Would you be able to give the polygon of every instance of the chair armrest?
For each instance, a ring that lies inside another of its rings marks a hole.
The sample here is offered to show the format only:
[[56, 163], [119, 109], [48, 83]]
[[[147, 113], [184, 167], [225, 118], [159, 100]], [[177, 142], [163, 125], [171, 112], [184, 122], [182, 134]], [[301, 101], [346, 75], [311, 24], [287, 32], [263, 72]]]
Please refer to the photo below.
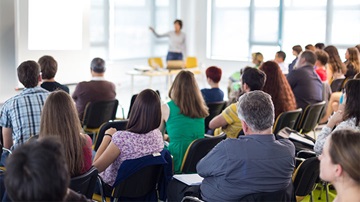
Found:
[[185, 196], [182, 200], [181, 202], [184, 202], [188, 200], [190, 201], [197, 202], [204, 202], [204, 201], [199, 199], [199, 198], [192, 196]]

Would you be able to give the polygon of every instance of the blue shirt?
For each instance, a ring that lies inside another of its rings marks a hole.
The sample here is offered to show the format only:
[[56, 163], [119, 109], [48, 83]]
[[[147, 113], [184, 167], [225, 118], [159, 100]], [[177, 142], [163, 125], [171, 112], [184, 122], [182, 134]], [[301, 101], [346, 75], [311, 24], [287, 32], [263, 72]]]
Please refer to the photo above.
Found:
[[202, 89], [201, 92], [206, 103], [210, 103], [219, 102], [223, 101], [224, 95], [223, 91], [222, 90], [218, 88], [214, 88], [208, 89], [204, 88], [206, 89]]
[[253, 135], [241, 136], [236, 139], [227, 139], [221, 142], [206, 155], [197, 165], [198, 174], [204, 178], [200, 187], [202, 196], [205, 201], [236, 201], [248, 194], [262, 192], [274, 192], [286, 188], [291, 181], [292, 175], [295, 165], [295, 148], [292, 142], [287, 139], [276, 140], [273, 134], [269, 135]]
[[27, 88], [23, 90], [20, 94], [13, 97], [6, 101], [2, 107], [0, 114], [0, 126], [8, 128], [12, 128], [12, 137], [14, 142], [14, 146], [21, 144], [27, 141], [30, 137], [38, 134], [40, 130], [40, 120], [41, 116], [42, 108], [46, 99], [49, 94], [49, 92], [44, 89], [40, 87], [35, 87], [33, 88]]

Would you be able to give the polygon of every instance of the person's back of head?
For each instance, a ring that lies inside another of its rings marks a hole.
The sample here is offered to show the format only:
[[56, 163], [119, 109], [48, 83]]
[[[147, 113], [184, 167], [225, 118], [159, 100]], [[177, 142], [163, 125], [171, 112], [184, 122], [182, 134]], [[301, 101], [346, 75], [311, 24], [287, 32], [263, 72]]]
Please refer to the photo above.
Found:
[[322, 66], [325, 66], [327, 63], [329, 59], [329, 57], [327, 53], [323, 50], [319, 49], [321, 50], [316, 50], [315, 53], [317, 60]]
[[317, 58], [314, 52], [314, 51], [307, 50], [305, 51], [300, 54], [299, 61], [299, 65], [303, 66], [308, 65], [314, 66], [316, 62]]
[[258, 66], [262, 64], [264, 59], [262, 53], [258, 52], [254, 52], [256, 53], [252, 53], [252, 61], [254, 64]]
[[315, 46], [315, 48], [319, 50], [323, 50], [325, 48], [325, 44], [323, 43], [316, 43]]
[[219, 83], [221, 79], [222, 74], [222, 70], [219, 67], [215, 66], [211, 66], [206, 69], [206, 77], [210, 79], [215, 83]]
[[345, 85], [345, 98], [347, 99], [344, 99], [345, 104], [345, 108], [343, 114], [343, 119], [345, 120], [355, 118], [355, 124], [356, 126], [360, 126], [360, 98], [359, 94], [360, 84], [360, 79], [350, 79]]
[[279, 62], [284, 62], [286, 58], [286, 53], [283, 51], [278, 51], [277, 53], [276, 51], [275, 60], [276, 62], [281, 63]]
[[309, 44], [305, 46], [305, 50], [314, 51], [317, 49], [311, 44]]
[[99, 74], [103, 74], [104, 73], [106, 69], [105, 65], [105, 61], [101, 58], [94, 58], [91, 62], [90, 68], [92, 72]]
[[324, 51], [328, 52], [329, 58], [328, 64], [330, 64], [332, 69], [331, 69], [334, 73], [337, 72], [344, 72], [346, 68], [344, 64], [342, 62], [340, 56], [338, 52], [338, 50], [335, 46], [331, 45], [324, 47]]
[[297, 57], [302, 51], [302, 47], [300, 45], [296, 45], [292, 47], [293, 52], [297, 53], [296, 54]]
[[250, 91], [258, 90], [262, 90], [265, 84], [266, 78], [266, 76], [264, 72], [258, 69], [250, 67], [245, 67], [245, 69], [243, 71], [242, 77], [242, 81], [243, 87], [245, 83], [248, 87]]
[[62, 147], [60, 141], [53, 137], [49, 137], [41, 140], [25, 144], [16, 149], [9, 157], [7, 163], [7, 168], [5, 176], [5, 187], [8, 194], [12, 201], [60, 201], [64, 199], [66, 195], [70, 180], [70, 179], [65, 160]]
[[139, 94], [136, 98], [129, 116], [129, 120], [127, 126], [127, 130], [131, 132], [141, 134], [145, 134], [159, 127], [161, 122], [161, 103], [159, 95], [154, 91], [150, 89], [145, 89], [139, 93]]
[[17, 69], [17, 73], [19, 81], [23, 84], [25, 88], [33, 88], [37, 86], [38, 86], [40, 78], [39, 79], [40, 73], [40, 68], [37, 62], [29, 60], [29, 61], [22, 62]]
[[237, 108], [239, 119], [243, 122], [251, 129], [251, 133], [244, 128], [244, 132], [247, 136], [247, 134], [257, 134], [262, 133], [265, 131], [271, 131], [272, 127], [274, 123], [274, 106], [270, 95], [262, 91], [257, 90], [257, 91], [248, 92], [239, 97]]
[[57, 72], [58, 65], [57, 62], [52, 56], [45, 55], [40, 58], [39, 58], [38, 62], [40, 66], [41, 69], [42, 79], [53, 79], [55, 76]]

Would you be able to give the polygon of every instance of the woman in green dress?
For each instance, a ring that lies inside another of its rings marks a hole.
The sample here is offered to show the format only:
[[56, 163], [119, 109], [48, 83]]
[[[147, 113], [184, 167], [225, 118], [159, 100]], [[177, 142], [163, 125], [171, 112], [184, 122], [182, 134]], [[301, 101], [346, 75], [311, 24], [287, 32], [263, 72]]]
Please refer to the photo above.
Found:
[[174, 160], [174, 170], [176, 174], [181, 172], [181, 167], [184, 155], [188, 147], [192, 141], [201, 138], [203, 138], [205, 133], [204, 120], [208, 115], [208, 109], [202, 96], [193, 73], [189, 71], [181, 71], [176, 77], [169, 91], [169, 96], [172, 100], [167, 103], [162, 105], [162, 123], [160, 128], [163, 132], [165, 128], [168, 134], [169, 142], [168, 149], [172, 155]]

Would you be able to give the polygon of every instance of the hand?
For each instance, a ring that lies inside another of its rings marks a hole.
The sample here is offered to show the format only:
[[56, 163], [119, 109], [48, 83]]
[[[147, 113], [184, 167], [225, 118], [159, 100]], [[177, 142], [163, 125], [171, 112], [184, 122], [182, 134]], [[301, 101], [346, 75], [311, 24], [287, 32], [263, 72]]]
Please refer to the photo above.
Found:
[[149, 29], [153, 32], [154, 32], [154, 28], [150, 26], [149, 25]]
[[114, 128], [110, 128], [106, 130], [105, 133], [106, 134], [108, 134], [112, 135], [116, 132], [118, 131]]
[[343, 111], [339, 109], [339, 110], [332, 115], [329, 119], [327, 125], [329, 128], [333, 128], [334, 126], [338, 124], [342, 121], [343, 121]]
[[343, 111], [345, 110], [345, 104], [339, 104], [338, 109], [338, 110]]

